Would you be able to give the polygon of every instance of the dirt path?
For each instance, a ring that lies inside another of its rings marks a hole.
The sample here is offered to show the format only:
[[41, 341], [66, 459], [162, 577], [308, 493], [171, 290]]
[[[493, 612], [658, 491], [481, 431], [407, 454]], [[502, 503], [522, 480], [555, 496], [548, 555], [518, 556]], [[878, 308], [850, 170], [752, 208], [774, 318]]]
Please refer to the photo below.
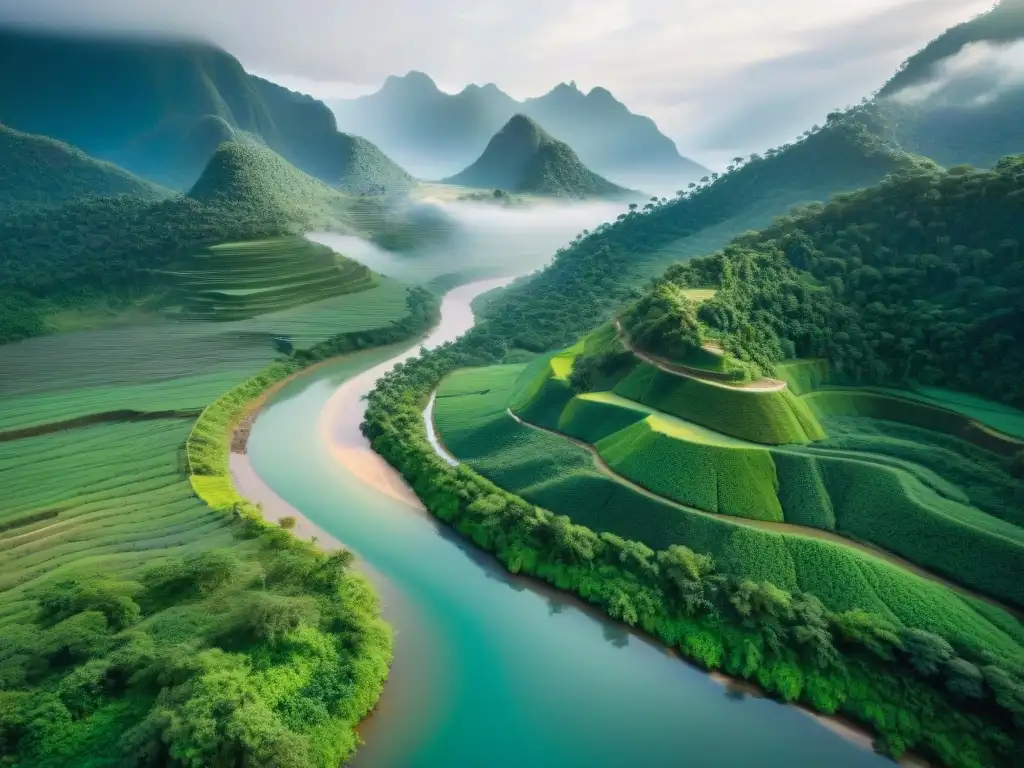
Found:
[[611, 479], [648, 498], [664, 503], [681, 510], [722, 520], [734, 524], [791, 535], [822, 540], [841, 546], [853, 549], [883, 560], [921, 578], [939, 584], [967, 597], [982, 601], [998, 608], [1024, 621], [1024, 614], [991, 598], [965, 588], [887, 551], [829, 531], [786, 523], [756, 520], [706, 511], [687, 506], [655, 493], [617, 473], [607, 464], [592, 445], [559, 432], [526, 422], [507, 408], [507, 414], [521, 425], [556, 436], [586, 450], [591, 456], [596, 468]]
[[780, 391], [787, 388], [787, 384], [782, 380], [766, 378], [757, 381], [742, 383], [727, 383], [721, 376], [711, 372], [671, 362], [663, 358], [651, 355], [634, 347], [622, 327], [620, 322], [616, 319], [615, 324], [619, 340], [627, 350], [639, 359], [669, 374], [697, 380], [703, 383], [723, 388], [737, 391], [770, 392]]

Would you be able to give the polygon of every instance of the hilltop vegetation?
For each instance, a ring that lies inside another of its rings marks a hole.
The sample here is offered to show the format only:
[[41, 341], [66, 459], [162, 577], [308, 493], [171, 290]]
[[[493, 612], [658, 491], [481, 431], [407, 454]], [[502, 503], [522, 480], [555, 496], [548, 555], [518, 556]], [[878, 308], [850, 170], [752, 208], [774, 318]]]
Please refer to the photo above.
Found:
[[626, 191], [586, 168], [568, 145], [553, 138], [530, 118], [517, 114], [494, 136], [481, 156], [468, 168], [444, 181], [449, 184], [514, 192], [575, 198], [601, 197], [624, 195]]
[[[709, 252], [754, 225], [764, 225], [797, 204], [823, 199], [836, 192], [872, 185], [888, 174], [905, 171], [929, 162], [900, 153], [878, 136], [885, 129], [872, 107], [865, 106], [846, 114], [832, 114], [827, 125], [796, 143], [731, 166], [730, 172], [694, 185], [672, 201], [652, 201], [640, 207], [634, 204], [614, 222], [582, 234], [567, 247], [558, 251], [550, 267], [514, 285], [489, 304], [483, 318], [490, 332], [514, 346], [537, 351], [563, 346], [607, 319], [643, 281], [683, 255]], [[529, 317], [528, 327], [520, 320]]]
[[104, 197], [125, 194], [155, 200], [169, 196], [170, 192], [136, 177], [112, 164], [98, 161], [79, 150], [50, 138], [22, 133], [0, 124], [0, 189], [3, 195], [0, 199], [0, 207], [13, 202], [39, 204], [57, 204], [89, 197]]
[[363, 193], [391, 187], [407, 188], [410, 177], [368, 141], [338, 132], [334, 116], [324, 103], [248, 74], [232, 55], [209, 44], [189, 41], [135, 39], [7, 29], [0, 31], [0, 71], [20, 73], [0, 84], [0, 115], [7, 125], [25, 132], [53, 137], [181, 192], [192, 186], [219, 142], [244, 134], [262, 143], [305, 172], [330, 184]]
[[720, 253], [670, 268], [663, 279], [683, 287], [718, 287], [717, 295], [700, 306], [697, 315], [720, 332], [733, 335], [736, 355], [766, 366], [787, 356], [827, 358], [838, 382], [906, 384], [913, 382], [959, 389], [1013, 405], [1024, 405], [1024, 344], [1024, 260], [1018, 240], [1024, 209], [1024, 157], [1008, 157], [990, 171], [920, 167], [874, 186], [779, 220], [765, 231], [740, 238]]

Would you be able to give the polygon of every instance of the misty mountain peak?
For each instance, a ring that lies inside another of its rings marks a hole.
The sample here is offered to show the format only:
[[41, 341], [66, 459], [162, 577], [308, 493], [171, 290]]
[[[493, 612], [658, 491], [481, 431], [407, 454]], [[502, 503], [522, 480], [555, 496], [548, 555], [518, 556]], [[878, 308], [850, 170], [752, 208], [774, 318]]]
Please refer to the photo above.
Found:
[[434, 80], [428, 74], [415, 70], [410, 70], [406, 75], [402, 76], [390, 75], [385, 81], [383, 89], [399, 89], [403, 91], [436, 92], [440, 92]]

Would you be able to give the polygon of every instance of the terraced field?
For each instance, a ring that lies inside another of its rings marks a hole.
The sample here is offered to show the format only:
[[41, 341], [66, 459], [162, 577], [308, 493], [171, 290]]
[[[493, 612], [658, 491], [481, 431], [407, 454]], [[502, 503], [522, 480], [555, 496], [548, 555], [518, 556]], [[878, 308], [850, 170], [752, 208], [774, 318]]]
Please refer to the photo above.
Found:
[[0, 474], [5, 488], [0, 506], [0, 627], [16, 622], [33, 608], [28, 596], [45, 581], [101, 569], [106, 578], [131, 578], [131, 574], [159, 563], [162, 558], [197, 550], [241, 545], [232, 532], [235, 526], [231, 518], [213, 511], [194, 495], [183, 471], [183, 445], [194, 418], [182, 418], [100, 425], [0, 444]]
[[377, 278], [366, 266], [337, 254], [332, 249], [299, 237], [280, 237], [266, 240], [221, 244], [194, 255], [184, 264], [169, 273], [177, 282], [173, 300], [181, 303], [181, 318], [222, 321], [238, 320], [261, 314], [280, 311], [339, 295], [367, 290], [373, 286]]
[[[531, 501], [599, 531], [610, 531], [660, 549], [678, 541], [714, 557], [721, 570], [757, 580], [769, 580], [788, 590], [799, 587], [815, 593], [834, 610], [858, 607], [904, 622], [963, 637], [966, 642], [978, 642], [1012, 656], [1021, 652], [1024, 630], [1011, 615], [980, 600], [960, 594], [937, 582], [923, 579], [911, 564], [895, 564], [883, 553], [875, 554], [852, 541], [849, 545], [817, 538], [812, 528], [806, 534], [794, 533], [792, 526], [711, 515], [643, 492], [601, 470], [586, 448], [567, 439], [517, 423], [505, 410], [517, 390], [529, 385], [536, 366], [499, 366], [460, 371], [447, 378], [439, 389], [435, 409], [436, 427], [449, 451], [488, 478]], [[632, 412], [618, 418], [627, 425], [618, 435], [642, 427], [644, 441], [680, 435], [668, 426], [656, 431], [636, 403], [623, 407]], [[962, 531], [945, 528], [945, 549], [981, 560], [975, 547], [963, 544]], [[754, 448], [777, 463], [779, 451], [799, 462], [812, 450]], [[575, 407], [620, 407], [614, 398], [585, 396]], [[597, 443], [614, 457], [619, 448], [611, 434]], [[662, 471], [666, 465], [661, 459], [649, 461], [648, 473]], [[1010, 562], [1004, 589], [1021, 569]], [[889, 502], [866, 508], [884, 517]], [[575, 418], [589, 424], [598, 420], [593, 414]], [[863, 519], [863, 527], [869, 529], [882, 521]], [[980, 525], [980, 510], [974, 510], [975, 522]], [[849, 518], [841, 508], [836, 519]], [[690, 430], [689, 438], [702, 433]], [[993, 525], [988, 516], [984, 527]]]
[[306, 348], [337, 333], [358, 332], [386, 326], [406, 315], [406, 287], [393, 281], [383, 280], [374, 288], [236, 322], [177, 322], [162, 320], [149, 325], [94, 330], [36, 338], [0, 347], [0, 433], [115, 410], [189, 410], [203, 407], [235, 384], [251, 376], [279, 354], [272, 340], [284, 336], [297, 348]]

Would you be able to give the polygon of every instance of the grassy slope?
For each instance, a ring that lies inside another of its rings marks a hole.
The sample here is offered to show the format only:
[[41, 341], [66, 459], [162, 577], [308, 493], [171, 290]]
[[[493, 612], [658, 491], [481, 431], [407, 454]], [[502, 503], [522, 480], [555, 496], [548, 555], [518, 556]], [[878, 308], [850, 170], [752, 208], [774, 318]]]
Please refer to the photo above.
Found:
[[[590, 442], [613, 471], [661, 496], [698, 509], [752, 519], [782, 521], [832, 531], [879, 546], [953, 580], [1011, 604], [1024, 605], [1024, 592], [1011, 575], [1024, 566], [1024, 531], [1015, 525], [1024, 521], [1013, 513], [1015, 492], [1004, 461], [954, 438], [947, 450], [982, 456], [973, 475], [963, 473], [983, 511], [958, 486], [942, 480], [956, 464], [945, 457], [926, 455], [924, 465], [917, 463], [919, 443], [935, 434], [929, 430], [897, 444], [886, 438], [849, 440], [836, 450], [761, 447], [788, 443], [778, 425], [803, 421], [783, 418], [805, 413], [804, 399], [812, 402], [833, 390], [813, 390], [800, 399], [788, 391], [774, 393], [737, 392], [673, 376], [644, 365], [647, 380], [657, 374], [664, 380], [653, 386], [633, 370], [612, 391], [573, 397], [568, 380], [574, 357], [601, 335], [597, 332], [557, 356], [535, 360], [523, 375], [523, 385], [511, 399], [512, 409], [526, 421]], [[801, 388], [822, 372], [818, 363], [790, 364], [786, 373]], [[900, 411], [900, 419], [913, 410], [912, 403], [884, 398]], [[871, 401], [880, 397], [871, 393], [852, 393]], [[815, 438], [826, 437], [814, 418]], [[959, 416], [949, 413], [957, 427], [964, 423]], [[818, 417], [828, 413], [812, 405]], [[780, 405], [772, 399], [786, 394]], [[942, 430], [957, 435], [957, 428]], [[860, 450], [845, 450], [847, 443]]]
[[94, 159], [76, 148], [47, 137], [27, 134], [0, 125], [0, 205], [13, 201], [40, 204], [57, 204], [85, 197], [102, 197], [126, 194], [151, 199], [167, 198], [171, 193], [112, 164]]
[[913, 625], [947, 633], [970, 645], [984, 644], [1009, 658], [1019, 657], [1024, 634], [1012, 618], [860, 551], [816, 539], [762, 530], [660, 504], [597, 472], [587, 451], [564, 439], [519, 425], [504, 412], [513, 391], [523, 384], [523, 365], [463, 370], [445, 379], [439, 391], [434, 417], [442, 440], [450, 451], [489, 479], [538, 505], [569, 516], [577, 524], [643, 541], [658, 550], [678, 541], [714, 557], [720, 570], [757, 580], [768, 580], [786, 589], [798, 587], [814, 593], [835, 610], [859, 607]]
[[194, 255], [172, 273], [176, 283], [175, 296], [182, 305], [183, 314], [189, 317], [229, 321], [282, 310], [339, 295], [364, 291], [373, 288], [378, 279], [366, 266], [336, 254], [330, 248], [294, 236], [214, 246]]

